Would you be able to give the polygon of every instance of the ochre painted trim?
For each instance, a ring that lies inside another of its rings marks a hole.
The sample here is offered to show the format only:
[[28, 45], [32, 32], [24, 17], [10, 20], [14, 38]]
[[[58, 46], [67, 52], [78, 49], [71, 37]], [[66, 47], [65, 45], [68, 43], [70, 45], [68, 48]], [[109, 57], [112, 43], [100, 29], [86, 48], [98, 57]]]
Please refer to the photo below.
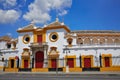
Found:
[[51, 68], [51, 59], [49, 57], [48, 62], [48, 68]]
[[[24, 44], [28, 44], [29, 43], [31, 39], [29, 35], [30, 34], [25, 34], [22, 39], [22, 40]], [[28, 43], [27, 41], [26, 43], [24, 40], [27, 36], [29, 39]]]
[[30, 68], [30, 58], [31, 57], [27, 58], [22, 57], [21, 62], [22, 60], [21, 67], [22, 68], [24, 68], [24, 60], [28, 60], [28, 68]]
[[46, 31], [43, 31], [42, 37], [42, 41], [45, 42], [46, 42]]
[[52, 68], [52, 59], [57, 59], [57, 68], [59, 68], [59, 59], [55, 58], [50, 58], [48, 61], [48, 67], [51, 68]]
[[[82, 68], [78, 67], [74, 67], [76, 68], [69, 68], [69, 72], [82, 72]], [[66, 68], [64, 66], [63, 71], [64, 72], [66, 72]]]
[[18, 68], [5, 68], [5, 72], [18, 72]]
[[51, 62], [53, 61], [50, 59], [58, 59], [57, 62], [57, 67], [59, 67], [59, 56], [59, 51], [56, 51], [56, 55], [58, 55], [58, 56], [54, 57], [49, 57], [50, 56], [50, 52], [49, 51], [48, 57], [49, 58], [48, 61], [48, 67], [51, 68], [52, 66]]
[[105, 62], [104, 58], [107, 57], [109, 57], [110, 63], [110, 68], [112, 65], [112, 55], [110, 54], [102, 54], [102, 67], [105, 67]]
[[37, 41], [37, 35], [34, 31], [33, 35], [34, 43], [38, 42]]
[[70, 29], [66, 26], [62, 25], [64, 26], [55, 26], [57, 27], [53, 26], [43, 28], [45, 31], [53, 29], [59, 29], [63, 28], [68, 32], [70, 32]]
[[16, 61], [15, 57], [9, 57], [8, 68], [11, 68], [11, 61], [13, 58], [14, 62], [14, 68], [16, 68], [17, 67], [16, 62]]
[[32, 72], [48, 72], [48, 68], [34, 68], [33, 67]]
[[3, 70], [4, 67], [2, 66], [0, 66], [0, 70]]
[[25, 32], [33, 32], [34, 30], [35, 29], [31, 29], [27, 30], [18, 30], [16, 31], [20, 33]]
[[66, 66], [66, 62], [68, 58], [73, 58], [74, 62], [74, 69], [76, 66], [76, 55], [66, 55], [64, 59], [65, 60], [65, 64]]
[[84, 58], [90, 58], [91, 60], [91, 67], [94, 67], [93, 60], [94, 62], [93, 57], [93, 55], [83, 55], [81, 56], [82, 60], [82, 68], [84, 68]]
[[100, 70], [101, 72], [106, 71], [120, 71], [120, 66], [118, 67], [108, 67], [100, 68]]
[[[49, 36], [49, 40], [52, 42], [56, 42], [59, 38], [58, 33], [56, 32], [51, 32]], [[52, 35], [56, 35], [57, 37], [57, 39], [53, 40], [51, 39], [52, 37]]]
[[46, 31], [34, 31], [33, 35], [34, 39], [33, 37], [35, 44], [37, 41], [37, 35], [42, 35], [42, 42], [46, 42]]

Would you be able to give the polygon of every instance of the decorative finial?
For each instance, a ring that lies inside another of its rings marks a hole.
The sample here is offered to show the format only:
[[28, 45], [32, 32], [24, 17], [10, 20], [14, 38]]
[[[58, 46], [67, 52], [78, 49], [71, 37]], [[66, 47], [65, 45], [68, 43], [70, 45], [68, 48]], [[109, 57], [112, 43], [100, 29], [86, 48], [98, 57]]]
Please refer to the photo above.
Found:
[[62, 18], [62, 22], [61, 25], [64, 25], [64, 18]]
[[44, 28], [45, 27], [48, 25], [44, 24]]
[[35, 20], [33, 19], [32, 18], [31, 24], [35, 24]]
[[56, 22], [58, 22], [59, 21], [58, 14], [56, 17]]

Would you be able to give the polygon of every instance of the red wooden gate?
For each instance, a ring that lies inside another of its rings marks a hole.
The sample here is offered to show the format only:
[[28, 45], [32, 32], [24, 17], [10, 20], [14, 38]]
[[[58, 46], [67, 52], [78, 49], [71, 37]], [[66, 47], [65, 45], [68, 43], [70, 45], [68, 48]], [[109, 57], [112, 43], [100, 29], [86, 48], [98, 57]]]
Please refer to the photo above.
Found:
[[110, 67], [110, 61], [109, 57], [105, 57], [105, 67]]
[[51, 59], [51, 66], [52, 68], [56, 68], [57, 62], [56, 64], [56, 59]]
[[24, 60], [24, 68], [28, 68], [28, 60]]
[[68, 58], [67, 61], [68, 66], [69, 64], [69, 68], [74, 68], [74, 59], [72, 58]]
[[89, 58], [84, 58], [84, 68], [90, 68], [91, 66], [91, 59]]
[[44, 57], [44, 53], [40, 51], [38, 51], [35, 56], [35, 67], [38, 68], [43, 68]]

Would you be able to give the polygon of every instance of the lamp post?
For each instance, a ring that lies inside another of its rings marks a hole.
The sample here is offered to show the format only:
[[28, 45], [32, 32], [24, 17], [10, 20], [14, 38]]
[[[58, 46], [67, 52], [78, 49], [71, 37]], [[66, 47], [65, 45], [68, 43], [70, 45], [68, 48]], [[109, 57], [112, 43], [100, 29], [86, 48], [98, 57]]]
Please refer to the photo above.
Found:
[[70, 53], [70, 50], [66, 45], [64, 49], [63, 48], [63, 53], [67, 54], [66, 55], [66, 72], [69, 72], [69, 67], [67, 57], [68, 59], [68, 53]]
[[98, 56], [97, 47], [95, 50], [95, 61], [97, 64], [97, 68], [99, 65], [99, 64], [98, 61], [99, 63]]
[[48, 47], [47, 43], [43, 43], [44, 52], [45, 54], [44, 59], [45, 59], [44, 63], [44, 67], [47, 67], [48, 65], [48, 63], [47, 58], [48, 60], [47, 53]]
[[31, 53], [30, 60], [30, 67], [32, 70], [33, 66], [33, 55]]

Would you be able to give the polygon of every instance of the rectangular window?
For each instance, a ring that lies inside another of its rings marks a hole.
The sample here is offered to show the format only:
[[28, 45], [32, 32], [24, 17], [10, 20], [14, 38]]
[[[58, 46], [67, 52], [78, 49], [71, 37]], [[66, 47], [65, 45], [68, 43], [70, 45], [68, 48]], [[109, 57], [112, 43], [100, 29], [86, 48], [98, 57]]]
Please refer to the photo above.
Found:
[[37, 41], [38, 43], [42, 43], [42, 35], [37, 35]]

